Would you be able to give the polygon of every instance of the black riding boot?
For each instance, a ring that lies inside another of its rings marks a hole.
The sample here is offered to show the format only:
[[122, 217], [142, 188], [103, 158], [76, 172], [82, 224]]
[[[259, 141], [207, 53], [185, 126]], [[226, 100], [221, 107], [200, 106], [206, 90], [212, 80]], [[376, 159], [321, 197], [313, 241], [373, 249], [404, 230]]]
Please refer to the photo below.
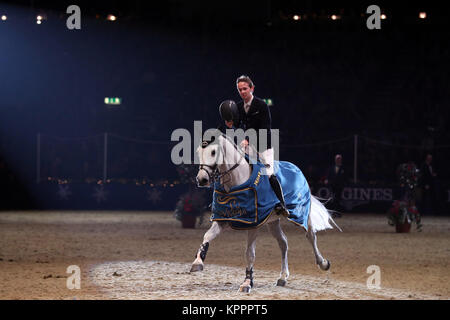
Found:
[[287, 218], [290, 214], [285, 205], [285, 202], [283, 193], [281, 185], [275, 175], [270, 175], [269, 180], [271, 186], [280, 202], [277, 206], [276, 208], [277, 210], [277, 214], [281, 214], [285, 216]]

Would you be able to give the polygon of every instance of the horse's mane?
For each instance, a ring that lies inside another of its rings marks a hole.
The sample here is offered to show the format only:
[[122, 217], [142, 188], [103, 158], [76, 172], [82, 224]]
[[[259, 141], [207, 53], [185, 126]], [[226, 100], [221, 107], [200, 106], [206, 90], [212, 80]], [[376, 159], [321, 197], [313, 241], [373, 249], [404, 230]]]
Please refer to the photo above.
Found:
[[235, 142], [228, 136], [222, 133], [221, 136], [223, 138], [229, 142], [235, 149], [238, 153], [240, 153], [245, 159], [245, 152], [241, 150]]
[[221, 134], [217, 135], [217, 141], [214, 135], [212, 136], [210, 140], [203, 140], [202, 143], [201, 147], [204, 148], [211, 144], [218, 143], [218, 139], [221, 137], [222, 138], [227, 142], [234, 148], [236, 152], [242, 156], [242, 158], [246, 159], [252, 169], [252, 166], [248, 160], [248, 154], [247, 154], [234, 142], [232, 138], [225, 134], [221, 132], [219, 133]]

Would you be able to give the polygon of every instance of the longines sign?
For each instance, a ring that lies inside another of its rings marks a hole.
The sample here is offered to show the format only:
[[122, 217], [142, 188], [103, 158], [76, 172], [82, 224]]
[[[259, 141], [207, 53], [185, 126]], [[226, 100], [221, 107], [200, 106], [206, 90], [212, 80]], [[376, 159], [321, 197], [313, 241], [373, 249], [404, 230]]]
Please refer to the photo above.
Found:
[[[393, 201], [393, 188], [365, 188], [351, 187], [347, 187], [342, 189], [341, 199], [355, 201], [353, 200], [368, 201]], [[316, 195], [322, 198], [331, 198], [331, 190], [327, 187], [322, 187], [317, 190]]]

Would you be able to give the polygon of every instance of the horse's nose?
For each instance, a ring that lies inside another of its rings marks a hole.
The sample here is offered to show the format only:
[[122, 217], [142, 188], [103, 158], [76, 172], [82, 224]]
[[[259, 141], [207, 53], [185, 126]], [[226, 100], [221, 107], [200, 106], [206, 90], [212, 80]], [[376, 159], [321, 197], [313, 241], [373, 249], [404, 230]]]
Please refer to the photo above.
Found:
[[199, 186], [203, 186], [207, 184], [208, 183], [208, 179], [207, 179], [204, 177], [199, 179], [197, 176], [196, 181], [197, 179], [197, 183]]

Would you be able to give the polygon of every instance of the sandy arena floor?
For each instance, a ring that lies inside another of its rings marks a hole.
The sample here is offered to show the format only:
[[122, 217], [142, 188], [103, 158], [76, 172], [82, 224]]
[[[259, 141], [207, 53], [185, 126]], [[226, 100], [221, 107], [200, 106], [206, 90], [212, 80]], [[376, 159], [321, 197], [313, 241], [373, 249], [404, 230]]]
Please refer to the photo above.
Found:
[[[333, 263], [328, 272], [320, 271], [315, 264], [312, 248], [305, 237], [305, 231], [286, 221], [282, 222], [289, 241], [289, 263], [291, 275], [286, 287], [276, 287], [281, 262], [279, 246], [264, 226], [260, 229], [257, 241], [255, 271], [255, 286], [250, 294], [236, 292], [245, 275], [245, 252], [246, 232], [228, 230], [211, 243], [203, 272], [188, 273], [194, 256], [210, 223], [206, 222], [196, 229], [183, 229], [171, 212], [39, 212], [0, 212], [0, 299], [258, 299], [450, 299], [450, 218], [423, 217], [423, 232], [417, 232], [414, 225], [410, 234], [397, 234], [384, 215], [358, 214], [347, 214], [336, 221], [345, 232], [341, 233], [335, 230], [319, 233], [318, 244], [322, 254]], [[381, 273], [381, 289], [368, 289], [366, 283], [369, 276], [366, 269], [372, 265], [379, 266]], [[66, 271], [70, 265], [80, 266], [81, 274], [80, 289], [68, 289], [67, 282], [69, 275]]]

